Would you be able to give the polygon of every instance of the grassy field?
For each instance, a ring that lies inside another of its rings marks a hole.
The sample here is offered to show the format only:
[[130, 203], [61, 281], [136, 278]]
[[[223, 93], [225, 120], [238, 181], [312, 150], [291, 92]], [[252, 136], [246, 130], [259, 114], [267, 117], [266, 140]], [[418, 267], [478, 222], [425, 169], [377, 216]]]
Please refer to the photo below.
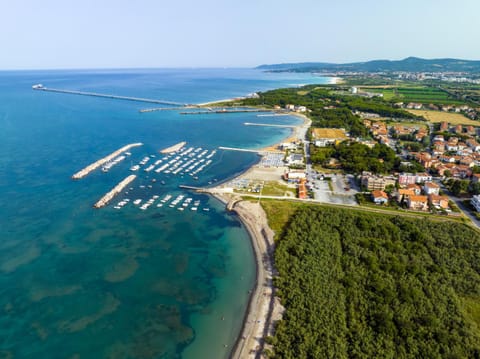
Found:
[[445, 121], [451, 124], [455, 125], [459, 124], [464, 125], [480, 126], [480, 121], [471, 120], [460, 114], [456, 113], [452, 113], [440, 111], [418, 110], [406, 110], [409, 112], [418, 116], [422, 116], [431, 122], [436, 123]]
[[281, 184], [276, 181], [267, 181], [264, 185], [262, 191], [262, 195], [281, 196], [286, 195], [290, 195], [294, 197], [296, 196], [296, 191], [295, 189], [283, 184]]
[[450, 105], [460, 104], [464, 104], [464, 102], [451, 97], [448, 93], [436, 88], [422, 86], [418, 87], [400, 87], [380, 86], [376, 87], [364, 86], [360, 86], [364, 91], [378, 93], [382, 93], [385, 100], [388, 101], [416, 102], [428, 104], [432, 103]]

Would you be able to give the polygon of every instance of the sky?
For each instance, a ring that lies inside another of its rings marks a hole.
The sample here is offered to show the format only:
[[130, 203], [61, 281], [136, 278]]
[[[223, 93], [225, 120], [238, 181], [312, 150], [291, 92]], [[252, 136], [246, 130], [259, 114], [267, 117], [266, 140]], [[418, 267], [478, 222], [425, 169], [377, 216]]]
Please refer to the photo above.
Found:
[[0, 0], [0, 69], [126, 68], [155, 67], [252, 67], [262, 64], [311, 61], [343, 63], [381, 59], [400, 59], [410, 56], [429, 58], [456, 58], [480, 60], [480, 49], [478, 45], [480, 4], [478, 0], [294, 0], [16, 0]]

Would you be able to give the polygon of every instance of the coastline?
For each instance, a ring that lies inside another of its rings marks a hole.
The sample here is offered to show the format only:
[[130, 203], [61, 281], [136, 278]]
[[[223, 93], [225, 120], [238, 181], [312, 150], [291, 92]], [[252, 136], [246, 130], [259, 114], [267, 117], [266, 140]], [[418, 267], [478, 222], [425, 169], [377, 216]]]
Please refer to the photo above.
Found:
[[[274, 259], [274, 233], [268, 225], [268, 220], [264, 211], [259, 202], [251, 202], [231, 194], [212, 193], [213, 197], [225, 204], [226, 208], [236, 214], [248, 232], [255, 257], [256, 267], [256, 281], [249, 298], [249, 302], [243, 318], [243, 324], [229, 357], [231, 359], [260, 358], [264, 349], [266, 337], [273, 334], [275, 324], [282, 316], [284, 309], [281, 305], [279, 299], [275, 297], [275, 288], [273, 284], [273, 278], [275, 274]], [[291, 113], [291, 115], [301, 118], [303, 122], [293, 128], [292, 133], [281, 141], [258, 151], [270, 151], [275, 150], [283, 143], [304, 138], [311, 124], [310, 118], [303, 113]], [[244, 176], [253, 171], [256, 165], [253, 165], [240, 174], [230, 180]], [[218, 184], [213, 188], [218, 188], [222, 184]]]

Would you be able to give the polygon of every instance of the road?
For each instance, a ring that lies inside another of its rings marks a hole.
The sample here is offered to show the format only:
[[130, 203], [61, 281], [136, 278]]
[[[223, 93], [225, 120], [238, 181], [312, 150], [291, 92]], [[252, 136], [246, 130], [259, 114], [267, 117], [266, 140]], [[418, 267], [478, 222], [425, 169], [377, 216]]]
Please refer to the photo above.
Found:
[[466, 217], [467, 217], [472, 221], [474, 225], [480, 228], [480, 220], [476, 218], [476, 216], [467, 208], [463, 202], [464, 198], [461, 198], [457, 197], [446, 188], [441, 181], [437, 179], [435, 181], [441, 188], [444, 193], [453, 201]]

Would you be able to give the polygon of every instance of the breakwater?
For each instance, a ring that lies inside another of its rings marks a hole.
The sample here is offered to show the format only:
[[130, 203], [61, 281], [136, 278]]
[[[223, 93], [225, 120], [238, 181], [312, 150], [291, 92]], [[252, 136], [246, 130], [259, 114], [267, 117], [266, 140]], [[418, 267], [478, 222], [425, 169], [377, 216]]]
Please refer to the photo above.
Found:
[[80, 179], [88, 175], [88, 174], [104, 164], [112, 160], [117, 156], [124, 152], [129, 150], [130, 148], [137, 147], [143, 145], [142, 143], [134, 143], [125, 146], [117, 150], [103, 158], [87, 166], [73, 175], [72, 174], [72, 179]]
[[165, 154], [166, 154], [178, 151], [179, 150], [185, 146], [186, 142], [184, 141], [183, 141], [171, 146], [166, 148], [160, 151], [160, 153]]
[[95, 209], [96, 208], [100, 208], [105, 206], [106, 205], [118, 194], [127, 186], [133, 181], [136, 179], [136, 175], [130, 175], [127, 177], [119, 183], [110, 191], [106, 194], [98, 201], [94, 204]]

